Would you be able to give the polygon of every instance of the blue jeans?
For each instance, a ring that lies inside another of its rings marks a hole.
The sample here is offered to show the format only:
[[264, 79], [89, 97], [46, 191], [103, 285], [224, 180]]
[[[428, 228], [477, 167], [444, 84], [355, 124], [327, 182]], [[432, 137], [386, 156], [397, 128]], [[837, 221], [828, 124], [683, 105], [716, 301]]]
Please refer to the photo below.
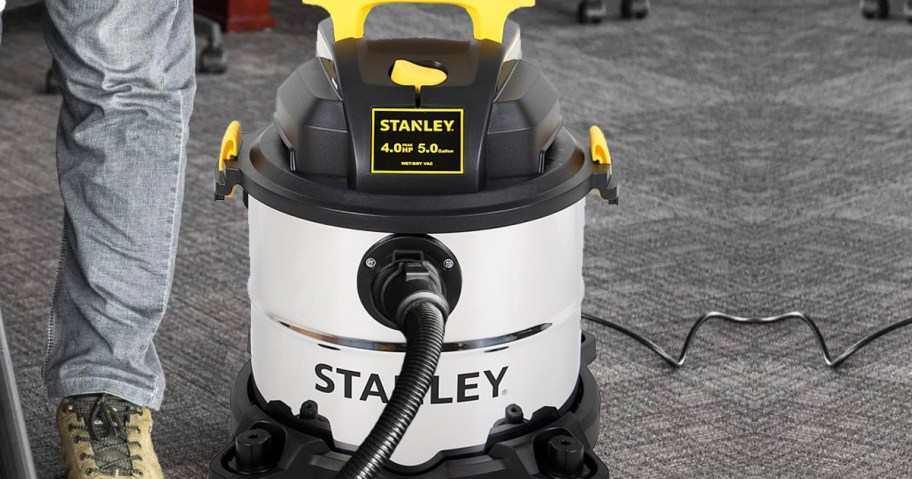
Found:
[[51, 400], [79, 394], [108, 393], [146, 407], [159, 408], [166, 383], [153, 340], [166, 309], [173, 275], [183, 195], [188, 127], [195, 92], [192, 0], [48, 0], [49, 24], [45, 39], [53, 56], [63, 98], [57, 133], [57, 168], [64, 209], [63, 240], [49, 326], [45, 375]]

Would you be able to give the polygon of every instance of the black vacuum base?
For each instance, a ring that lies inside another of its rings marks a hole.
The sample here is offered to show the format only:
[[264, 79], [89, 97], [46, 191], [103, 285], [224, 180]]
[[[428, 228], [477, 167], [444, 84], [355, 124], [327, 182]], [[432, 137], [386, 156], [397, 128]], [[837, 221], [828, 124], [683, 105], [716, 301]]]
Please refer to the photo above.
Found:
[[[582, 341], [582, 364], [576, 393], [561, 410], [550, 406], [525, 416], [519, 407], [514, 405], [507, 408], [504, 418], [493, 425], [486, 444], [477, 448], [443, 453], [425, 465], [408, 468], [392, 465], [381, 472], [376, 479], [525, 479], [608, 479], [609, 471], [592, 450], [599, 433], [600, 396], [598, 387], [587, 366], [595, 357], [595, 340], [585, 332]], [[297, 415], [284, 403], [274, 401], [266, 404], [256, 390], [249, 363], [242, 369], [235, 383], [230, 404], [236, 440], [220, 452], [210, 463], [209, 479], [334, 479], [350, 455], [335, 449], [329, 422], [318, 414], [317, 403], [305, 401]]]

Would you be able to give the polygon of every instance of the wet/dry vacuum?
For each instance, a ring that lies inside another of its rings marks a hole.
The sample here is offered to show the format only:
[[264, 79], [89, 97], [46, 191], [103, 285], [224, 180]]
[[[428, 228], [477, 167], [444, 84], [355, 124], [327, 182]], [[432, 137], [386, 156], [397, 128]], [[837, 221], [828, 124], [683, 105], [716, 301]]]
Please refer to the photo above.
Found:
[[236, 379], [231, 404], [236, 437], [210, 464], [210, 478], [607, 478], [608, 469], [591, 451], [598, 435], [600, 392], [586, 365], [596, 357], [593, 339], [580, 331], [585, 196], [595, 188], [605, 200], [616, 203], [618, 178], [601, 131], [593, 126], [585, 149], [563, 125], [557, 90], [536, 67], [522, 60], [518, 25], [506, 19], [515, 8], [532, 6], [535, 0], [430, 0], [402, 3], [452, 3], [466, 8], [474, 23], [474, 39], [462, 41], [432, 39], [364, 40], [364, 22], [372, 6], [403, 0], [311, 0], [332, 14], [318, 28], [317, 57], [298, 68], [278, 90], [274, 123], [242, 135], [236, 121], [226, 132], [216, 176], [216, 199], [228, 198], [240, 186], [248, 209], [250, 233], [251, 360]]

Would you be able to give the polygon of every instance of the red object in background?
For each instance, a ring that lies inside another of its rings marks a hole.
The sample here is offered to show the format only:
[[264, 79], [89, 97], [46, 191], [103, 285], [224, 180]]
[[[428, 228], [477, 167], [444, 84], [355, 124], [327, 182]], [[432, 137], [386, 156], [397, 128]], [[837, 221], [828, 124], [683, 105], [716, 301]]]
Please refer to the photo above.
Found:
[[275, 20], [270, 13], [270, 7], [269, 0], [194, 0], [195, 11], [220, 23], [224, 31], [229, 32], [254, 31], [275, 27]]

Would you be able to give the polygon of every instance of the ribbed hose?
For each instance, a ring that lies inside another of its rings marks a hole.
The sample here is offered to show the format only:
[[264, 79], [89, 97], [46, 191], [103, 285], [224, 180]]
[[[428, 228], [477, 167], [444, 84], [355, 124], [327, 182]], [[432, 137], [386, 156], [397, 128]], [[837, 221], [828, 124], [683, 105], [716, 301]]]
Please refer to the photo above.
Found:
[[404, 333], [407, 341], [405, 357], [397, 382], [389, 401], [377, 422], [365, 440], [339, 473], [337, 479], [373, 479], [389, 459], [416, 415], [431, 385], [443, 347], [445, 318], [440, 309], [432, 303], [422, 301], [410, 309], [406, 314]]

